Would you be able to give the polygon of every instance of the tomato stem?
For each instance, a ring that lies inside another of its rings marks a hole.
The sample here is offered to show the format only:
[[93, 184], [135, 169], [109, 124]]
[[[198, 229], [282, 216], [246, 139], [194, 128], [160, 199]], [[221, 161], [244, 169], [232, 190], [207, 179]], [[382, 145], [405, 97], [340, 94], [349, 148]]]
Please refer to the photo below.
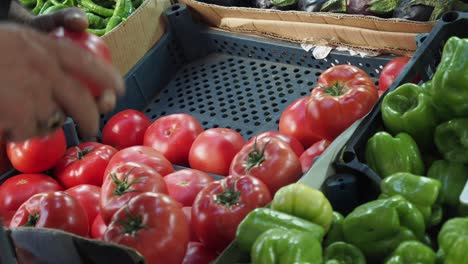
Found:
[[328, 87], [322, 86], [320, 87], [325, 90], [326, 94], [332, 96], [340, 96], [344, 94], [344, 86], [343, 84], [339, 82], [335, 82], [332, 86]]
[[91, 152], [94, 149], [90, 148], [86, 148], [82, 150], [79, 150], [78, 153], [78, 159], [80, 159], [80, 160], [84, 158], [84, 156]]
[[123, 226], [125, 235], [126, 234], [130, 234], [131, 236], [135, 236], [137, 232], [141, 229], [145, 228], [147, 227], [143, 223], [142, 217], [139, 215], [135, 216], [130, 213], [128, 208], [126, 208], [127, 220], [119, 220], [119, 223]]
[[128, 182], [128, 178], [131, 173], [135, 167], [134, 167], [128, 171], [125, 175], [125, 176], [123, 180], [119, 180], [114, 173], [110, 173], [110, 176], [113, 182], [116, 186], [114, 193], [115, 195], [120, 196], [126, 193], [132, 192], [136, 190], [131, 188], [132, 185], [141, 181], [141, 178], [137, 179], [132, 180], [134, 181]]
[[264, 161], [265, 161], [264, 153], [267, 145], [268, 145], [270, 141], [267, 141], [263, 146], [261, 150], [259, 151], [257, 144], [257, 139], [256, 137], [254, 144], [253, 150], [248, 154], [247, 167], [247, 172], [251, 170], [253, 167], [258, 166]]
[[27, 221], [23, 226], [28, 227], [35, 227], [35, 226], [37, 223], [40, 217], [41, 216], [37, 213], [35, 214], [33, 214], [29, 215]]
[[235, 185], [237, 181], [238, 180], [234, 181], [233, 181], [230, 187], [226, 189], [223, 193], [219, 194], [216, 195], [216, 202], [226, 206], [231, 207], [240, 203], [239, 199], [241, 194], [241, 192], [235, 190]]

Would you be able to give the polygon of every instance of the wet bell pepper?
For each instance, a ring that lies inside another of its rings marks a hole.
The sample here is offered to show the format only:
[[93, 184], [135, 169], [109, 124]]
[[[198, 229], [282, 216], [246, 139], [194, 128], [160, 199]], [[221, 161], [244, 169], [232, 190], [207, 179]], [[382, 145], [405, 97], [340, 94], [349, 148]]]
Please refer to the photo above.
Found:
[[307, 232], [295, 230], [286, 230], [279, 228], [273, 228], [261, 234], [255, 242], [251, 251], [252, 264], [257, 264], [275, 263], [280, 264], [299, 263], [322, 264], [322, 248], [319, 241]]
[[463, 39], [452, 35], [447, 41], [444, 46], [440, 62], [432, 79], [432, 84], [430, 88], [432, 99], [437, 110], [447, 120], [456, 117], [465, 117], [468, 112], [468, 74], [466, 74], [468, 70], [468, 60], [465, 59], [468, 57], [468, 39]]
[[465, 263], [468, 259], [468, 218], [453, 218], [444, 223], [438, 235], [438, 241], [441, 252], [438, 254], [444, 255], [444, 264], [456, 264]]
[[420, 149], [429, 149], [433, 144], [433, 134], [438, 122], [432, 105], [430, 96], [424, 93], [421, 87], [412, 83], [407, 83], [398, 87], [394, 90], [390, 92], [384, 97], [381, 108], [382, 117], [384, 125], [389, 133], [396, 134], [402, 132], [408, 133], [417, 143]]
[[410, 264], [414, 263], [425, 264], [436, 264], [436, 253], [429, 247], [418, 241], [406, 241], [401, 243], [393, 253], [389, 259], [384, 264]]
[[323, 242], [324, 246], [328, 246], [333, 243], [337, 242], [344, 241], [343, 231], [342, 230], [342, 226], [344, 219], [343, 215], [338, 212], [333, 211], [333, 217], [331, 226], [328, 232], [325, 237]]
[[236, 233], [236, 241], [240, 249], [246, 252], [250, 252], [255, 241], [261, 234], [270, 229], [277, 228], [281, 228], [285, 230], [291, 230], [291, 229], [308, 232], [310, 237], [317, 239], [321, 243], [325, 234], [323, 227], [298, 217], [266, 208], [257, 208], [249, 213], [238, 226]]
[[[439, 180], [407, 173], [396, 173], [384, 179], [381, 183], [381, 198], [387, 198], [397, 194], [402, 196], [420, 210], [425, 219], [426, 225], [429, 225], [431, 219], [432, 211], [432, 207], [436, 204], [441, 188], [441, 184]], [[430, 225], [437, 224], [439, 223], [431, 223]]]
[[[435, 130], [434, 140], [438, 150], [443, 155], [445, 160], [446, 160], [468, 164], [468, 118], [456, 118], [458, 119], [453, 119], [438, 125]], [[468, 111], [466, 114], [468, 115]]]
[[353, 245], [348, 243], [342, 242], [336, 242], [325, 248], [324, 254], [324, 264], [366, 264], [366, 259], [364, 255], [360, 249]]
[[401, 242], [411, 240], [421, 240], [424, 238], [425, 224], [424, 219], [420, 211], [416, 207], [401, 196], [397, 195], [389, 198], [376, 200], [361, 205], [356, 208], [344, 219], [343, 226], [344, 241], [353, 244], [361, 250], [371, 263], [385, 259], [388, 255], [396, 249]]
[[300, 183], [294, 183], [280, 188], [275, 194], [270, 206], [274, 210], [286, 213], [304, 219], [322, 226], [327, 233], [332, 222], [333, 214], [333, 210], [331, 204], [322, 192], [304, 184]]
[[425, 166], [419, 149], [416, 143], [412, 137], [406, 133], [400, 133], [393, 137], [388, 132], [381, 131], [373, 135], [368, 141], [366, 145], [365, 156], [366, 161], [370, 168], [374, 170], [380, 177], [384, 178], [398, 172], [407, 172], [419, 175], [425, 175]]

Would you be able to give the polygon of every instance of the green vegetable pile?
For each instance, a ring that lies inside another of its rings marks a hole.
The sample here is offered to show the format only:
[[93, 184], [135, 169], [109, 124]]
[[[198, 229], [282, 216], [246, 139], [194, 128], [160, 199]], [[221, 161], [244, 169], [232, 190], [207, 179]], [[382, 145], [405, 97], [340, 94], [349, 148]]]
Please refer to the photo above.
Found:
[[20, 3], [31, 11], [34, 15], [46, 15], [68, 7], [80, 7], [86, 12], [89, 22], [88, 32], [101, 36], [109, 32], [125, 20], [142, 4], [143, 0], [63, 0], [20, 0]]

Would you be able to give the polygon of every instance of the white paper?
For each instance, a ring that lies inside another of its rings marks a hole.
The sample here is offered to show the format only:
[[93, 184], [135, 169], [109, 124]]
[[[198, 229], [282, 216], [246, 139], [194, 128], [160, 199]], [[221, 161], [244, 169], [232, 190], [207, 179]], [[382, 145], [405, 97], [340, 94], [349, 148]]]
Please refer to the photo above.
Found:
[[317, 59], [322, 59], [326, 58], [333, 49], [332, 47], [324, 46], [316, 46], [313, 51], [312, 53], [314, 58]]
[[307, 52], [309, 52], [313, 47], [314, 49], [314, 45], [310, 44], [301, 44], [301, 47]]
[[465, 185], [464, 189], [461, 194], [460, 197], [460, 202], [465, 205], [468, 206], [468, 180], [467, 183]]

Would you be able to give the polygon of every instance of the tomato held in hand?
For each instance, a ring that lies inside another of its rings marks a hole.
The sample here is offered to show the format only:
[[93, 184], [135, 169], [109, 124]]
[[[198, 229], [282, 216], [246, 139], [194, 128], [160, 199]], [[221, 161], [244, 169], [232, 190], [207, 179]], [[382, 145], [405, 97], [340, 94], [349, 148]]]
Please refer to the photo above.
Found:
[[191, 221], [192, 207], [190, 206], [186, 206], [182, 208], [182, 209], [185, 215], [190, 226], [190, 241], [199, 241], [196, 235], [192, 223], [191, 225]]
[[306, 104], [306, 116], [309, 120], [317, 129], [317, 134], [320, 138], [332, 141], [352, 124], [359, 119], [365, 116], [373, 107], [378, 99], [378, 93], [374, 83], [367, 73], [355, 66], [349, 65], [339, 65], [330, 68], [323, 72], [319, 77], [317, 87], [313, 89], [309, 98]]
[[100, 214], [97, 214], [92, 224], [90, 234], [91, 238], [96, 239], [102, 239], [105, 232], [107, 228], [107, 226], [104, 222]]
[[167, 187], [161, 175], [151, 168], [145, 165], [131, 162], [119, 165], [106, 175], [101, 191], [100, 204], [100, 212], [103, 219], [106, 224], [110, 222], [112, 217], [117, 210], [121, 208], [132, 198], [143, 192], [155, 192], [167, 194]]
[[299, 159], [292, 149], [287, 144], [280, 140], [275, 138], [263, 138], [245, 145], [234, 158], [231, 164], [230, 170], [230, 174], [238, 176], [243, 175], [250, 175], [259, 179], [267, 185], [272, 195], [274, 195], [279, 188], [299, 180], [302, 175], [301, 165]]
[[192, 169], [182, 169], [167, 175], [164, 177], [168, 190], [169, 196], [179, 202], [184, 206], [192, 206], [194, 200], [196, 196], [205, 186], [214, 181], [214, 180], [211, 176], [204, 172]]
[[112, 170], [116, 167], [128, 162], [133, 162], [146, 165], [158, 172], [162, 177], [170, 173], [174, 172], [174, 168], [172, 164], [162, 155], [162, 153], [150, 147], [144, 146], [133, 146], [119, 151], [113, 156], [108, 165], [103, 175], [106, 175]]
[[300, 160], [302, 169], [302, 172], [305, 173], [311, 168], [315, 161], [315, 158], [319, 157], [326, 149], [330, 144], [331, 142], [327, 140], [320, 140], [314, 144], [309, 148], [300, 156]]
[[110, 118], [104, 126], [102, 132], [102, 143], [112, 146], [119, 150], [125, 148], [134, 146], [143, 145], [143, 141], [145, 132], [147, 128], [151, 125], [151, 120], [141, 112], [135, 110], [129, 109], [117, 113]]
[[[50, 33], [51, 36], [57, 39], [68, 39], [93, 55], [97, 57], [110, 64], [112, 63], [111, 52], [109, 48], [106, 43], [102, 39], [95, 35], [84, 31], [81, 32], [68, 30], [63, 27], [60, 27]], [[88, 80], [82, 78], [78, 79], [85, 84], [89, 89], [92, 95], [96, 97], [100, 96], [105, 87], [99, 87], [95, 84]]]
[[5, 182], [0, 185], [0, 214], [3, 218], [5, 223], [9, 223], [12, 217], [20, 206], [31, 197], [36, 194], [44, 192], [57, 191], [61, 191], [64, 189], [51, 177], [44, 174], [21, 174], [8, 178]]
[[40, 173], [53, 168], [62, 157], [65, 154], [67, 145], [65, 135], [63, 129], [61, 128], [48, 135], [43, 137], [37, 137], [20, 142], [11, 142], [7, 143], [7, 155], [15, 169], [23, 173]]
[[279, 123], [279, 132], [297, 139], [303, 146], [305, 148], [307, 148], [319, 140], [320, 140], [316, 133], [316, 129], [314, 128], [314, 124], [309, 121], [306, 116], [306, 103], [309, 97], [303, 97], [293, 102], [285, 109], [281, 115]]
[[304, 148], [302, 144], [295, 138], [289, 135], [283, 134], [279, 132], [273, 131], [266, 131], [268, 132], [264, 132], [252, 137], [247, 143], [251, 143], [257, 139], [257, 140], [261, 138], [268, 137], [266, 138], [271, 137], [279, 139], [287, 144], [288, 144], [299, 158], [304, 151]]
[[[379, 81], [379, 94], [381, 93], [383, 94], [392, 84], [401, 72], [406, 66], [411, 58], [409, 57], [398, 57], [393, 59], [385, 65], [380, 74]], [[410, 82], [417, 83], [419, 82], [420, 78], [421, 77], [417, 76]]]
[[244, 137], [237, 132], [231, 129], [225, 128], [212, 128], [204, 131], [194, 141], [190, 150], [189, 157], [189, 162], [191, 168], [210, 173], [226, 176], [229, 174], [229, 167], [232, 160], [245, 143]]
[[86, 143], [82, 143], [77, 146], [69, 148], [66, 153], [57, 164], [54, 171], [55, 175], [58, 180], [65, 188], [69, 188], [83, 184], [89, 184], [101, 187], [102, 184], [104, 172], [111, 158], [117, 151], [116, 149], [110, 146], [94, 142], [88, 142]]
[[186, 254], [182, 263], [183, 264], [209, 264], [213, 262], [217, 257], [217, 254], [211, 250], [207, 249], [202, 243], [198, 242], [189, 242]]
[[189, 225], [182, 211], [180, 204], [164, 194], [147, 192], [140, 194], [132, 199], [127, 204], [117, 211], [104, 235], [104, 240], [110, 242], [121, 244], [135, 249], [144, 256], [148, 264], [162, 263], [167, 264], [180, 264], [184, 258], [187, 248], [189, 240]]
[[229, 176], [221, 180], [211, 183], [198, 194], [192, 208], [192, 224], [199, 239], [205, 246], [217, 252], [223, 251], [228, 244], [234, 240], [238, 225], [249, 212], [256, 208], [264, 206], [270, 202], [272, 198], [267, 186], [257, 178], [245, 175], [243, 176]]
[[88, 185], [84, 184], [82, 185], [78, 185], [65, 191], [68, 194], [76, 199], [80, 204], [86, 212], [89, 222], [90, 229], [96, 217], [99, 213], [100, 208], [99, 207], [101, 188], [93, 185]]
[[64, 192], [45, 192], [34, 195], [21, 205], [13, 217], [10, 223], [10, 228], [20, 227], [22, 226], [42, 228], [52, 228], [61, 230], [85, 237], [88, 235], [89, 227], [86, 213], [77, 200]]
[[171, 114], [173, 115], [164, 116], [157, 119], [146, 131], [144, 138], [144, 146], [150, 146], [159, 151], [171, 162], [174, 164], [183, 165], [187, 165], [190, 148], [195, 139], [204, 129], [196, 118], [188, 114]]

